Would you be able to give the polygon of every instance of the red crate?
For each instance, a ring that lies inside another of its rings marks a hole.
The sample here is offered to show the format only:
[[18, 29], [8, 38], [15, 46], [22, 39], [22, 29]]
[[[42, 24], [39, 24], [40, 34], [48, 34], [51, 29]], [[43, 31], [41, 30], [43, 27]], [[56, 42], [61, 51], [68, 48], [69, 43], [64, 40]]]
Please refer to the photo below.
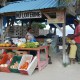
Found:
[[1, 66], [1, 65], [5, 65], [6, 64], [1, 64], [0, 66], [0, 72], [10, 72], [9, 68], [8, 68], [12, 60], [9, 60], [6, 62], [7, 66]]

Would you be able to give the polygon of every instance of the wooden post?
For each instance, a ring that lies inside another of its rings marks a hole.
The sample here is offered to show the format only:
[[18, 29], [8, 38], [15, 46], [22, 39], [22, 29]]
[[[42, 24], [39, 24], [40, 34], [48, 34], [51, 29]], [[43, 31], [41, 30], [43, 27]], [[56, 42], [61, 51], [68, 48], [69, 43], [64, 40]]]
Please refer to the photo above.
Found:
[[1, 34], [1, 42], [4, 42], [4, 38], [3, 27], [3, 18], [1, 16], [0, 22]]
[[29, 27], [31, 27], [31, 23], [32, 24], [30, 19], [29, 22]]
[[65, 43], [65, 30], [66, 32], [65, 27], [65, 22], [63, 25], [63, 64], [66, 64], [66, 54]]
[[[66, 40], [65, 42], [66, 38], [66, 31], [65, 27], [66, 25], [65, 24], [66, 20], [65, 20], [63, 24], [63, 65], [66, 66], [70, 63], [69, 62], [68, 56], [66, 50]], [[64, 13], [65, 15], [64, 19], [65, 18], [66, 18], [66, 12]]]

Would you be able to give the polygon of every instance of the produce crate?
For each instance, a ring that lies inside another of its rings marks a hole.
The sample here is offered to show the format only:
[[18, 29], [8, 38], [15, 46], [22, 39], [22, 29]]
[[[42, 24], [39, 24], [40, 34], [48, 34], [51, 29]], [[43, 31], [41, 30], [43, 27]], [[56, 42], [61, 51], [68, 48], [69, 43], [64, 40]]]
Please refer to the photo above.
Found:
[[1, 64], [0, 67], [0, 72], [10, 72], [9, 67], [10, 64], [12, 60], [9, 60], [5, 63], [7, 64]]
[[12, 60], [13, 56], [13, 55], [8, 54], [10, 55], [5, 54], [1, 54], [3, 55], [3, 57], [1, 61], [2, 63], [4, 60], [4, 63], [0, 64], [0, 71], [3, 72], [10, 72], [9, 68], [8, 68]]
[[10, 71], [15, 73], [19, 73], [18, 67], [17, 69], [16, 69], [12, 68], [14, 69], [11, 68], [12, 64], [13, 66], [16, 61], [19, 63], [20, 63], [22, 57], [20, 56], [14, 56], [10, 65], [9, 68]]
[[[24, 55], [22, 58], [20, 63], [18, 69], [20, 71], [20, 73], [24, 74], [31, 75], [37, 66], [37, 56], [36, 56], [32, 59], [32, 56], [30, 60], [30, 62], [27, 69], [20, 69], [21, 65], [23, 65], [26, 62], [26, 58], [30, 57], [30, 55], [27, 55], [26, 56]], [[32, 60], [31, 59], [32, 59]]]

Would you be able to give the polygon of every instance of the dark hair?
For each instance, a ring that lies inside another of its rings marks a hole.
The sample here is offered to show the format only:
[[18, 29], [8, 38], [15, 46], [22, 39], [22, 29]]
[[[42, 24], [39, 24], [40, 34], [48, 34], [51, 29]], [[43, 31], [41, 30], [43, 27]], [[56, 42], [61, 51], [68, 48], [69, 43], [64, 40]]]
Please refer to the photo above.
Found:
[[30, 27], [28, 27], [27, 30], [28, 31], [32, 28]]
[[75, 21], [78, 25], [79, 21], [76, 19], [74, 19], [74, 23]]

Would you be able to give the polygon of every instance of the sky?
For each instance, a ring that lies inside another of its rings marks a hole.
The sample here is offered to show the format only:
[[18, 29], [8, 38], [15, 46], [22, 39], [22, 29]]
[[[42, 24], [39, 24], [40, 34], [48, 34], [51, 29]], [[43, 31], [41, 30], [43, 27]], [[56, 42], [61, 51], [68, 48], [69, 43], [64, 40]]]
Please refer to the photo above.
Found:
[[[72, 28], [68, 25], [66, 25], [66, 37], [68, 33], [69, 34], [73, 34], [74, 32]], [[56, 32], [58, 32], [56, 34], [60, 36], [62, 36], [62, 33], [58, 28]], [[51, 27], [48, 25], [47, 24], [45, 29], [44, 27], [45, 31], [47, 28], [47, 30]], [[73, 26], [74, 28], [74, 25]]]

